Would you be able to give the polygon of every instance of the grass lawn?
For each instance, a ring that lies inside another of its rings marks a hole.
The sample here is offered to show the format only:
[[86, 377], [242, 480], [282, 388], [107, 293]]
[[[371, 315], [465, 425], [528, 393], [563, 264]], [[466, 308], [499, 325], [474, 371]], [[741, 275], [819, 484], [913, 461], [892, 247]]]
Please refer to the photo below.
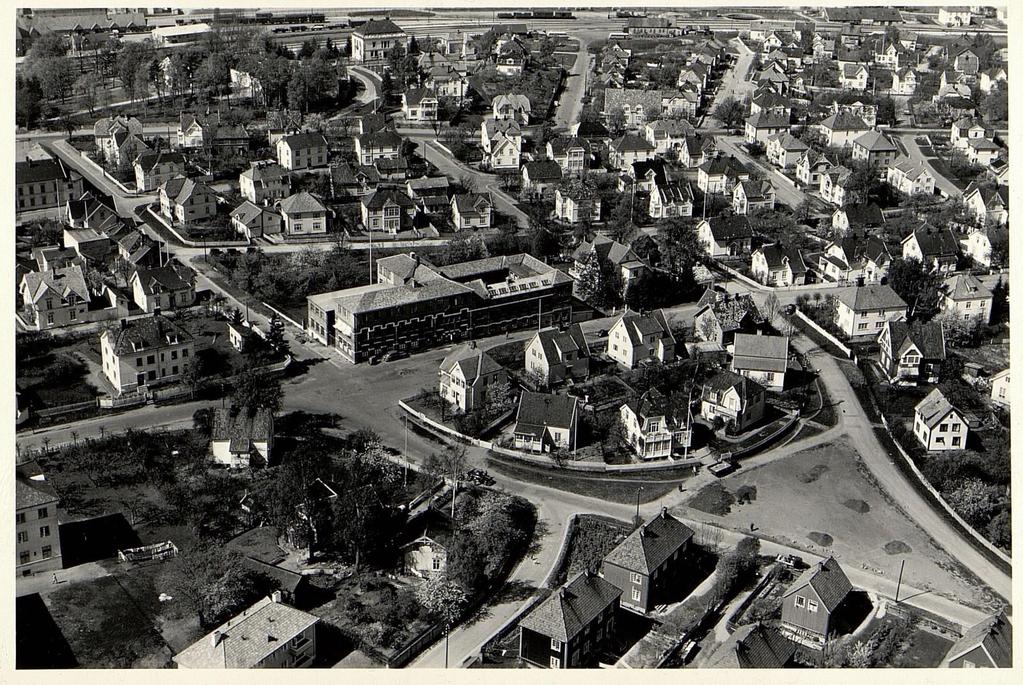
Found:
[[122, 577], [115, 575], [75, 584], [51, 594], [46, 599], [51, 614], [67, 640], [79, 664], [88, 668], [156, 668], [168, 666], [172, 652], [154, 624], [154, 616], [160, 613], [162, 607], [158, 599], [159, 592], [148, 576]]
[[[830, 546], [825, 548], [815, 542], [816, 552], [837, 554], [842, 563], [858, 569], [864, 564], [884, 571], [886, 575], [897, 574], [900, 561], [908, 556], [911, 561], [906, 567], [904, 581], [911, 586], [944, 594], [953, 593], [962, 601], [984, 604], [988, 599], [982, 589], [960, 572], [958, 564], [932, 542], [875, 484], [854, 450], [842, 443], [833, 443], [802, 451], [756, 468], [744, 469], [722, 479], [718, 485], [732, 494], [742, 485], [757, 486], [757, 498], [750, 503], [732, 507], [725, 513], [717, 515], [724, 524], [746, 529], [754, 522], [762, 536], [809, 549], [813, 537], [824, 543], [830, 537]], [[701, 490], [688, 505], [707, 512], [715, 502], [728, 498], [714, 491]], [[891, 554], [885, 549], [906, 549], [892, 544], [899, 541], [912, 551], [904, 554]]]
[[75, 339], [52, 338], [42, 345], [27, 339], [18, 339], [17, 344], [23, 346], [16, 369], [18, 387], [23, 394], [23, 400], [38, 409], [89, 401], [99, 394], [99, 390], [88, 382], [88, 367], [82, 357], [87, 354], [92, 341], [86, 337]]
[[510, 371], [517, 371], [521, 372], [525, 370], [525, 356], [524, 351], [528, 341], [510, 341], [512, 342], [503, 343], [485, 351], [499, 364]]
[[644, 480], [641, 485], [622, 477], [613, 480], [602, 474], [590, 474], [557, 470], [518, 464], [505, 459], [488, 456], [488, 468], [505, 476], [582, 495], [624, 504], [635, 504], [639, 490], [639, 502], [644, 503], [658, 499], [677, 487], [677, 482], [661, 483], [652, 483]]
[[905, 651], [898, 655], [894, 665], [900, 668], [931, 668], [939, 666], [941, 662], [953, 643], [949, 640], [932, 632], [917, 627], [912, 632], [905, 647]]

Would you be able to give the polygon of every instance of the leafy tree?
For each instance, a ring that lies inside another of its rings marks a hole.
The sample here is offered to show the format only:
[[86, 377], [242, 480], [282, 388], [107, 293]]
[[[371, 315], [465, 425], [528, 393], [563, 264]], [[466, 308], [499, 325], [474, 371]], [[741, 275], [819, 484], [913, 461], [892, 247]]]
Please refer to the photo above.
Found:
[[51, 32], [49, 33], [42, 33], [34, 38], [27, 54], [25, 62], [30, 65], [43, 59], [66, 56], [68, 47], [66, 39], [59, 34]]
[[695, 287], [694, 267], [704, 260], [704, 250], [699, 241], [692, 221], [684, 218], [673, 218], [661, 223], [658, 229], [662, 265], [673, 278], [682, 285], [682, 290], [690, 290]]
[[969, 523], [976, 528], [983, 528], [990, 520], [999, 506], [1002, 497], [1001, 489], [994, 485], [988, 484], [977, 478], [967, 477], [953, 484], [943, 493], [944, 497], [953, 509]]
[[450, 581], [457, 583], [466, 594], [471, 596], [483, 586], [486, 580], [485, 572], [487, 560], [474, 535], [456, 532], [448, 551], [446, 571], [447, 577]]
[[458, 583], [441, 576], [437, 576], [428, 580], [417, 587], [416, 594], [418, 601], [445, 626], [447, 632], [461, 616], [468, 604], [468, 596], [463, 588]]
[[33, 76], [24, 77], [19, 74], [16, 79], [16, 87], [15, 108], [17, 124], [26, 128], [32, 128], [42, 111], [43, 92], [38, 80]]
[[154, 49], [151, 41], [147, 40], [142, 42], [125, 43], [118, 53], [116, 60], [116, 74], [127, 92], [132, 102], [136, 101], [137, 91], [137, 76], [140, 66], [152, 59]]
[[589, 253], [583, 263], [576, 281], [577, 291], [580, 299], [597, 308], [601, 309], [618, 305], [621, 301], [622, 291], [622, 282], [617, 268], [608, 260], [600, 257], [595, 250]]
[[675, 286], [670, 277], [658, 270], [644, 270], [639, 277], [630, 282], [625, 292], [625, 301], [629, 308], [638, 311], [648, 311], [669, 305], [671, 301], [671, 297], [675, 290]]
[[992, 300], [990, 320], [991, 325], [997, 325], [1008, 322], [1009, 311], [1008, 302], [1008, 293], [1009, 289], [1008, 284], [999, 278], [998, 282], [993, 286], [992, 291], [993, 298]]
[[894, 259], [889, 267], [888, 276], [888, 284], [909, 306], [909, 314], [911, 318], [926, 318], [936, 308], [938, 293], [938, 284], [936, 276], [927, 272], [923, 265], [918, 259]]
[[509, 410], [514, 405], [514, 399], [510, 382], [504, 381], [492, 385], [488, 388], [485, 401], [485, 412], [488, 416], [495, 417]]
[[265, 596], [278, 585], [268, 577], [245, 568], [239, 555], [226, 552], [222, 546], [210, 545], [188, 550], [172, 564], [168, 565], [166, 575], [172, 594], [180, 598], [185, 605], [198, 616], [201, 628], [211, 627], [234, 615], [261, 596]]
[[989, 94], [984, 97], [981, 108], [984, 114], [984, 118], [989, 122], [1004, 122], [1008, 120], [1009, 107], [1008, 102], [1008, 89], [999, 87], [992, 90]]
[[289, 346], [285, 336], [284, 323], [280, 316], [275, 313], [270, 319], [266, 336], [266, 341], [272, 353], [275, 357], [283, 357], [289, 353]]
[[274, 413], [280, 411], [283, 398], [283, 392], [279, 378], [258, 370], [250, 369], [240, 373], [234, 382], [232, 400], [235, 405], [247, 408], [250, 412], [259, 409], [267, 409]]
[[71, 60], [66, 57], [47, 57], [35, 61], [32, 65], [32, 74], [40, 84], [42, 96], [46, 99], [52, 101], [58, 100], [63, 102], [71, 93], [77, 77], [75, 68]]
[[713, 116], [727, 128], [732, 129], [738, 128], [744, 122], [746, 115], [746, 109], [743, 104], [733, 97], [727, 97], [718, 104], [714, 109]]

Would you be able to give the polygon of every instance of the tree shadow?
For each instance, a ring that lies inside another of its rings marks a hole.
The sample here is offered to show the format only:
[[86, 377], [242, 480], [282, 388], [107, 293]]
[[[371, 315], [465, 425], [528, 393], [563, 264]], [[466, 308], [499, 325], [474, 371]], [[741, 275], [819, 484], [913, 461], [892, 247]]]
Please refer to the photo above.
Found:
[[525, 551], [525, 557], [531, 557], [537, 555], [540, 551], [542, 546], [541, 542], [545, 537], [551, 533], [550, 527], [545, 520], [537, 520], [534, 526], [531, 540]]
[[326, 362], [326, 358], [318, 357], [298, 360], [293, 357], [291, 362], [286, 370], [285, 377], [290, 379], [303, 376], [309, 373], [310, 369], [322, 363]]

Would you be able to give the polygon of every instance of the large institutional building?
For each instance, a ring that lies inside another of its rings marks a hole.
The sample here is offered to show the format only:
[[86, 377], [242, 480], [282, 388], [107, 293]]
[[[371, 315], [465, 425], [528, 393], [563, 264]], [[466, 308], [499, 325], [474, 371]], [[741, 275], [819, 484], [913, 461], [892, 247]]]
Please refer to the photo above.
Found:
[[335, 348], [348, 362], [359, 363], [393, 350], [411, 352], [457, 341], [490, 336], [525, 327], [568, 325], [571, 321], [572, 278], [527, 254], [493, 257], [445, 266], [433, 266], [411, 252], [377, 260], [377, 283], [308, 297], [308, 331], [318, 342]]

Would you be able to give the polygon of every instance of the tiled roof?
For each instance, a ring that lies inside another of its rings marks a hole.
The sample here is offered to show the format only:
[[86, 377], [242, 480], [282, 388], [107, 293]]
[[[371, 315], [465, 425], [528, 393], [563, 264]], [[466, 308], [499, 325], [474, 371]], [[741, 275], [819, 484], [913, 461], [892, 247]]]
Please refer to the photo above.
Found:
[[557, 428], [568, 429], [577, 413], [577, 398], [567, 395], [549, 394], [524, 391], [520, 396], [515, 429], [515, 433], [527, 433], [542, 437], [545, 428], [549, 426]]
[[321, 147], [327, 147], [326, 139], [320, 134], [316, 133], [299, 133], [282, 137], [280, 141], [294, 150]]
[[771, 243], [763, 246], [757, 250], [763, 254], [769, 269], [779, 269], [784, 267], [786, 262], [794, 274], [806, 273], [807, 269], [801, 253], [797, 248], [776, 243]]
[[21, 510], [21, 509], [37, 507], [59, 501], [58, 497], [49, 491], [49, 487], [38, 482], [18, 477], [16, 480], [16, 509]]
[[383, 19], [370, 19], [363, 24], [354, 28], [353, 32], [364, 36], [371, 35], [379, 35], [403, 33], [406, 32], [388, 18]]
[[614, 150], [621, 153], [640, 151], [651, 151], [655, 149], [647, 140], [635, 134], [629, 133], [622, 136], [612, 142], [611, 147]]
[[764, 201], [774, 194], [773, 186], [770, 181], [762, 180], [742, 180], [735, 187], [740, 188], [749, 201]]
[[859, 116], [847, 111], [841, 111], [828, 117], [820, 123], [821, 127], [835, 131], [866, 131], [870, 128]]
[[528, 162], [523, 166], [531, 182], [539, 182], [544, 181], [548, 182], [561, 180], [563, 173], [561, 166], [556, 161], [550, 160], [541, 160], [537, 161]]
[[117, 355], [132, 354], [146, 350], [151, 350], [173, 344], [188, 342], [193, 339], [191, 334], [163, 315], [156, 314], [139, 319], [126, 320], [121, 328], [108, 329], [105, 334], [114, 337], [113, 349]]
[[705, 161], [698, 169], [709, 176], [726, 175], [737, 177], [744, 175], [749, 175], [749, 169], [738, 160], [730, 156], [720, 156]]
[[273, 418], [270, 411], [262, 408], [252, 412], [243, 407], [219, 407], [214, 409], [213, 424], [211, 435], [211, 440], [215, 442], [229, 441], [229, 451], [236, 453], [246, 453], [250, 451], [252, 442], [268, 441], [272, 437], [273, 425]]
[[784, 373], [787, 369], [789, 340], [787, 336], [759, 335], [736, 333], [734, 340], [733, 357], [732, 366], [733, 370], [768, 371], [776, 373]]
[[604, 106], [604, 111], [609, 113], [627, 105], [634, 110], [638, 106], [643, 106], [644, 116], [648, 119], [657, 116], [662, 110], [662, 100], [665, 95], [672, 95], [671, 91], [616, 88], [607, 88], [604, 92], [605, 101]]
[[919, 246], [921, 253], [925, 258], [955, 256], [959, 251], [959, 241], [949, 228], [940, 229], [924, 224], [907, 237], [904, 242], [914, 238]]
[[246, 200], [232, 211], [230, 215], [233, 219], [237, 219], [247, 226], [250, 225], [265, 212], [277, 215], [272, 209], [256, 205], [250, 201]]
[[789, 115], [775, 112], [772, 110], [761, 110], [746, 119], [746, 123], [756, 129], [765, 128], [787, 128], [790, 126]]
[[177, 291], [189, 288], [191, 284], [184, 279], [177, 269], [169, 266], [149, 269], [138, 269], [133, 274], [139, 281], [144, 292], [149, 295], [155, 294], [159, 290]]
[[890, 286], [886, 285], [871, 284], [867, 285], [842, 289], [837, 295], [838, 299], [852, 310], [858, 312], [885, 309], [906, 309], [907, 305]]
[[443, 371], [449, 372], [457, 366], [461, 369], [463, 377], [471, 384], [474, 379], [481, 375], [485, 375], [500, 371], [503, 367], [499, 364], [488, 354], [480, 348], [466, 344], [457, 348], [447, 355], [442, 361], [440, 368]]
[[855, 139], [854, 144], [866, 148], [869, 152], [890, 151], [897, 151], [898, 149], [894, 142], [884, 134], [875, 130], [867, 132]]
[[702, 395], [704, 399], [709, 399], [709, 394], [724, 392], [731, 388], [735, 387], [741, 401], [745, 403], [750, 396], [755, 393], [762, 393], [764, 389], [760, 384], [747, 377], [728, 370], [722, 370], [704, 382]]
[[885, 222], [884, 216], [880, 207], [875, 203], [867, 204], [853, 204], [837, 209], [836, 213], [843, 212], [845, 215], [851, 229], [865, 227], [879, 226]]
[[645, 125], [653, 133], [655, 138], [672, 137], [677, 137], [696, 134], [696, 130], [694, 126], [686, 120], [678, 119], [659, 119]]
[[414, 203], [408, 195], [394, 188], [380, 188], [371, 194], [363, 197], [362, 202], [366, 208], [372, 210], [381, 209], [389, 202], [393, 203], [403, 208], [412, 208]]
[[161, 186], [161, 191], [166, 194], [171, 201], [180, 204], [184, 203], [192, 196], [198, 194], [212, 194], [213, 191], [203, 183], [195, 181], [180, 175], [180, 174], [164, 182]]
[[290, 640], [320, 621], [317, 617], [277, 602], [264, 598], [174, 656], [175, 661], [190, 668], [252, 668], [275, 651], [284, 648]]
[[552, 365], [562, 363], [567, 352], [576, 352], [581, 357], [589, 356], [589, 349], [580, 325], [577, 323], [570, 326], [564, 331], [557, 328], [549, 328], [538, 331], [534, 336], [539, 339], [543, 351], [548, 363]]
[[991, 290], [972, 274], [967, 273], [965, 274], [957, 274], [947, 279], [943, 285], [943, 289], [946, 295], [954, 300], [967, 300], [987, 298], [992, 298], [993, 294]]
[[613, 323], [610, 328], [616, 327], [619, 323], [623, 324], [632, 344], [637, 345], [642, 344], [642, 336], [659, 333], [661, 338], [674, 342], [674, 338], [665, 318], [662, 310], [656, 310], [646, 315], [628, 311], [620, 315]]
[[255, 183], [265, 183], [268, 181], [277, 181], [283, 178], [289, 177], [289, 172], [276, 162], [271, 160], [262, 160], [255, 162], [251, 162], [249, 168], [243, 171], [241, 175], [251, 180]]
[[693, 195], [691, 186], [688, 182], [684, 186], [677, 183], [665, 183], [656, 185], [654, 192], [658, 193], [659, 199], [662, 204], [667, 205], [691, 202], [693, 201]]
[[744, 668], [765, 668], [782, 669], [790, 662], [796, 651], [796, 644], [787, 638], [776, 628], [757, 622], [738, 627], [713, 655], [708, 667], [737, 669]]
[[500, 109], [507, 106], [517, 110], [523, 110], [527, 113], [531, 111], [531, 103], [526, 95], [515, 93], [509, 94], [500, 94], [494, 97], [492, 101], [492, 108]]
[[443, 278], [438, 278], [413, 288], [409, 286], [389, 286], [385, 284], [374, 284], [360, 288], [351, 289], [337, 299], [337, 306], [355, 314], [386, 309], [414, 303], [450, 297], [473, 292], [469, 287]]
[[69, 173], [60, 160], [54, 159], [47, 160], [34, 160], [22, 161], [15, 164], [16, 185], [28, 183], [39, 183], [53, 181], [64, 181], [69, 177]]
[[32, 302], [38, 302], [48, 290], [65, 297], [69, 294], [74, 294], [81, 299], [88, 302], [90, 298], [88, 287], [81, 267], [76, 265], [39, 272], [30, 272], [24, 275], [23, 280], [29, 291]]
[[453, 201], [456, 209], [461, 214], [480, 212], [487, 208], [491, 207], [492, 203], [488, 194], [470, 193], [460, 193], [453, 196]]
[[622, 591], [599, 576], [581, 573], [562, 588], [555, 591], [519, 622], [520, 626], [561, 642], [567, 642], [580, 632], [604, 611], [618, 601]]
[[946, 355], [944, 331], [941, 323], [937, 321], [910, 324], [904, 321], [887, 321], [886, 325], [889, 331], [892, 348], [897, 358], [901, 358], [902, 354], [912, 345], [916, 347], [925, 360], [944, 360]]
[[768, 138], [768, 141], [775, 141], [783, 150], [793, 152], [806, 151], [810, 147], [804, 142], [787, 131], [775, 134]]
[[786, 598], [808, 585], [814, 590], [824, 604], [829, 613], [833, 612], [841, 603], [852, 589], [852, 585], [834, 557], [829, 557], [824, 561], [816, 564], [803, 572], [784, 594], [782, 598]]
[[431, 88], [413, 88], [406, 91], [403, 96], [405, 103], [409, 106], [418, 106], [423, 100], [430, 99], [437, 100], [437, 95]]
[[559, 136], [548, 141], [548, 145], [554, 156], [561, 156], [573, 149], [582, 148], [585, 152], [589, 147], [586, 141], [578, 137], [572, 136]]
[[1012, 668], [1012, 625], [1004, 610], [997, 614], [987, 617], [968, 629], [958, 641], [950, 648], [945, 659], [946, 663], [962, 656], [979, 647], [986, 653], [996, 668]]
[[277, 205], [282, 214], [317, 213], [324, 213], [327, 211], [325, 206], [315, 197], [306, 191], [301, 191], [279, 201]]
[[712, 217], [707, 220], [714, 240], [719, 242], [733, 240], [739, 238], [752, 238], [753, 234], [753, 230], [749, 218], [744, 215], [733, 215], [731, 216], [720, 216]]
[[662, 566], [672, 555], [686, 544], [694, 536], [694, 531], [663, 509], [661, 513], [626, 537], [621, 543], [605, 556], [604, 561], [627, 570], [649, 575]]
[[924, 423], [928, 428], [932, 428], [947, 416], [950, 412], [955, 410], [955, 408], [938, 388], [933, 388], [929, 394], [915, 406], [915, 413]]

